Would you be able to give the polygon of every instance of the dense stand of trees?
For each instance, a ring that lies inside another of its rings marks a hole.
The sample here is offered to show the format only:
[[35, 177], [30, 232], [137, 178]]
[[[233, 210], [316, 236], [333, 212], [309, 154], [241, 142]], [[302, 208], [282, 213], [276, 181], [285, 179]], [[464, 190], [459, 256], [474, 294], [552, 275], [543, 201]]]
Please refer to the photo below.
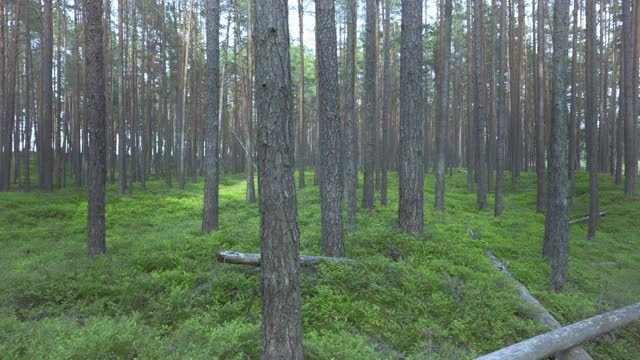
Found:
[[[633, 200], [637, 189], [640, 37], [640, 7], [635, 0], [574, 0], [572, 12], [570, 0], [440, 0], [436, 2], [376, 0], [315, 0], [316, 39], [315, 50], [303, 41], [310, 2], [301, 0], [290, 10], [286, 0], [184, 0], [167, 2], [158, 0], [38, 0], [0, 1], [0, 191], [51, 191], [68, 186], [86, 186], [89, 192], [88, 239], [91, 256], [106, 251], [104, 219], [105, 185], [117, 182], [120, 197], [145, 188], [149, 179], [162, 179], [170, 188], [176, 179], [180, 189], [205, 179], [202, 234], [218, 229], [218, 184], [221, 173], [245, 173], [248, 204], [260, 197], [263, 287], [263, 357], [302, 358], [298, 251], [299, 247], [294, 170], [298, 169], [298, 189], [305, 187], [305, 172], [312, 163], [321, 192], [323, 254], [342, 257], [349, 244], [344, 242], [342, 208], [347, 205], [346, 230], [356, 231], [358, 170], [363, 170], [362, 209], [388, 206], [388, 172], [398, 171], [399, 183], [398, 222], [402, 231], [418, 235], [424, 231], [424, 174], [436, 170], [434, 208], [444, 211], [447, 176], [455, 167], [467, 172], [467, 191], [477, 193], [477, 210], [487, 209], [489, 193], [495, 193], [495, 217], [504, 214], [504, 177], [507, 170], [515, 186], [522, 172], [537, 172], [537, 210], [546, 214], [543, 256], [551, 261], [551, 289], [561, 292], [566, 282], [568, 251], [568, 210], [576, 195], [575, 172], [588, 169], [590, 184], [590, 240], [596, 236], [598, 217], [598, 174], [606, 173]], [[286, 12], [298, 11], [297, 41], [291, 41]], [[258, 194], [254, 188], [255, 164], [258, 171]]]

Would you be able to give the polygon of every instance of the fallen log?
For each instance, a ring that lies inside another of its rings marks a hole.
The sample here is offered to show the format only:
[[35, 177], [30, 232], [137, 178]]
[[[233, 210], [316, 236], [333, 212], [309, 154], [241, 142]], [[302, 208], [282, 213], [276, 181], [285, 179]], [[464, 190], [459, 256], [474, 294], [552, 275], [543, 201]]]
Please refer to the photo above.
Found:
[[617, 266], [619, 265], [615, 262], [598, 262], [594, 263], [591, 263], [591, 266]]
[[[537, 299], [533, 297], [526, 287], [521, 283], [507, 270], [505, 265], [496, 258], [491, 251], [487, 249], [484, 252], [485, 256], [490, 260], [494, 267], [501, 271], [512, 283], [514, 285], [523, 301], [533, 309], [532, 314], [529, 314], [533, 320], [547, 326], [549, 329], [554, 330], [563, 327]], [[579, 346], [557, 356], [560, 358], [575, 360], [592, 360], [591, 356], [581, 347]]]
[[[589, 220], [590, 216], [585, 216], [587, 217], [584, 217], [569, 221], [569, 224], [573, 224]], [[605, 212], [600, 212], [599, 215], [601, 217], [606, 215], [607, 214], [606, 210]]]
[[507, 360], [544, 359], [551, 355], [571, 348], [586, 341], [615, 330], [632, 322], [640, 320], [640, 302], [632, 305], [613, 311], [596, 316], [535, 337], [510, 346], [497, 351], [490, 354], [479, 357], [475, 360]]
[[[254, 253], [244, 253], [229, 251], [219, 251], [217, 254], [217, 258], [219, 262], [224, 263], [245, 265], [260, 266], [260, 261], [261, 255]], [[319, 256], [312, 256], [300, 255], [300, 265], [316, 265], [322, 262], [337, 263], [354, 263], [352, 259]]]

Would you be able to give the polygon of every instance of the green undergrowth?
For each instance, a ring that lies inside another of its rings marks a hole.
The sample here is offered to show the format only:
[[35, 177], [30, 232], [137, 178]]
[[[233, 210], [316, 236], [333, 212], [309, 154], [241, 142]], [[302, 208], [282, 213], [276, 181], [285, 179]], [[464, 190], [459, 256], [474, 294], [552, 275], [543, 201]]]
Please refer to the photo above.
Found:
[[[148, 181], [146, 191], [118, 197], [116, 185], [107, 187], [107, 254], [91, 260], [86, 255], [86, 191], [72, 187], [50, 194], [35, 191], [28, 194], [13, 192], [0, 195], [0, 359], [254, 359], [259, 357], [261, 298], [259, 268], [216, 263], [215, 252], [221, 249], [248, 252], [259, 252], [259, 212], [256, 204], [247, 205], [244, 200], [245, 184], [241, 176], [226, 176], [220, 183], [220, 231], [201, 237], [202, 184], [187, 184], [186, 190], [168, 189], [162, 181]], [[627, 199], [607, 175], [601, 177], [601, 210], [609, 212], [600, 222], [595, 242], [586, 240], [586, 223], [571, 225], [569, 281], [565, 293], [553, 294], [548, 291], [549, 266], [541, 257], [544, 216], [535, 212], [535, 174], [524, 174], [513, 187], [507, 180], [504, 217], [496, 219], [491, 211], [475, 211], [475, 194], [466, 192], [466, 174], [461, 170], [447, 177], [446, 212], [432, 211], [434, 178], [427, 175], [425, 187], [425, 234], [418, 238], [400, 234], [397, 225], [397, 178], [390, 177], [388, 206], [369, 211], [358, 210], [358, 231], [346, 235], [345, 256], [359, 261], [353, 265], [326, 264], [301, 270], [305, 354], [308, 359], [469, 359], [546, 331], [527, 317], [531, 310], [523, 306], [512, 287], [483, 255], [483, 249], [490, 248], [563, 325], [640, 301], [640, 224], [640, 201]], [[297, 191], [302, 254], [320, 254], [320, 215], [318, 187], [310, 186]], [[640, 326], [632, 325], [609, 336], [587, 345], [587, 350], [598, 359], [630, 359], [640, 352]], [[588, 214], [587, 176], [579, 173], [576, 202], [571, 209], [572, 219]], [[313, 173], [307, 172], [307, 184], [312, 184]]]

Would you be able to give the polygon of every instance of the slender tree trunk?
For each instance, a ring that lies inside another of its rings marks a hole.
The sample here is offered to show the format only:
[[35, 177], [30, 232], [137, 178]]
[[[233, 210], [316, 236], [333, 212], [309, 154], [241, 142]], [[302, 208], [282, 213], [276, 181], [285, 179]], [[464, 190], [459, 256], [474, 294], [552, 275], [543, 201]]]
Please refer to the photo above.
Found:
[[474, 84], [473, 81], [473, 61], [472, 56], [473, 52], [472, 43], [472, 27], [471, 20], [472, 16], [471, 9], [471, 4], [472, 0], [466, 0], [466, 10], [467, 17], [466, 21], [467, 31], [466, 41], [467, 53], [467, 57], [466, 61], [467, 67], [467, 92], [466, 96], [467, 108], [467, 122], [466, 133], [467, 137], [466, 152], [467, 176], [467, 192], [473, 192], [474, 183], [475, 161], [473, 154], [475, 146], [475, 140], [473, 135], [474, 112], [472, 111], [473, 107], [474, 92], [473, 89]]
[[549, 159], [545, 227], [545, 234], [544, 241], [550, 251], [544, 257], [550, 257], [552, 261], [550, 283], [551, 290], [559, 292], [563, 291], [566, 281], [568, 261], [568, 240], [569, 235], [567, 186], [568, 182], [568, 130], [566, 100], [566, 79], [568, 63], [568, 26], [569, 0], [555, 0], [553, 15], [553, 73], [552, 80], [553, 108], [550, 126], [550, 136]]
[[377, 23], [376, 18], [376, 4], [375, 0], [366, 0], [366, 24], [365, 47], [365, 82], [364, 86], [365, 112], [364, 118], [365, 136], [363, 140], [364, 150], [364, 176], [363, 199], [362, 205], [364, 209], [371, 210], [374, 206], [375, 144], [376, 140], [375, 117], [377, 107], [376, 96], [376, 66], [377, 68], [375, 29]]
[[356, 26], [357, 14], [357, 0], [348, 0], [347, 7], [347, 48], [345, 98], [345, 111], [346, 115], [343, 147], [344, 157], [344, 179], [345, 193], [347, 200], [347, 229], [351, 232], [356, 230], [356, 210], [358, 181], [357, 164], [357, 121], [356, 96], [356, 52], [357, 30]]
[[[111, 43], [111, 0], [106, 0], [103, 19], [103, 38], [105, 67], [105, 96], [106, 106], [105, 110], [106, 134], [106, 170], [108, 174], [108, 181], [111, 185], [115, 183], [115, 140], [114, 129], [112, 99], [113, 81]], [[68, 118], [65, 111], [65, 124]], [[64, 168], [63, 170], [63, 178], [64, 176]], [[66, 35], [66, 27], [65, 32]]]
[[129, 181], [129, 195], [133, 190], [133, 182], [140, 179], [138, 159], [138, 100], [137, 95], [138, 87], [137, 64], [137, 9], [136, 0], [131, 1], [131, 19], [130, 23], [131, 27], [131, 72], [129, 86], [130, 113], [129, 116], [130, 120], [129, 124], [130, 140], [130, 155], [129, 170], [130, 174]]
[[180, 36], [178, 50], [178, 95], [177, 114], [180, 133], [178, 146], [179, 150], [179, 165], [178, 174], [179, 188], [184, 191], [185, 185], [185, 174], [186, 144], [185, 140], [186, 122], [186, 118], [185, 114], [186, 110], [187, 89], [186, 85], [189, 54], [190, 47], [191, 25], [191, 20], [192, 10], [188, 9], [189, 5], [185, 4], [184, 13], [185, 20], [183, 24], [184, 28], [183, 32]]
[[298, 126], [298, 161], [298, 185], [300, 189], [305, 188], [305, 181], [306, 149], [306, 132], [304, 110], [305, 79], [304, 56], [305, 52], [304, 47], [304, 34], [303, 23], [304, 15], [303, 0], [298, 0], [299, 33], [299, 37], [300, 47], [299, 51], [300, 55], [300, 69], [298, 103], [298, 117], [299, 121]]
[[338, 87], [338, 70], [335, 15], [335, 0], [319, 0], [315, 1], [316, 9], [316, 33], [318, 76], [318, 91], [319, 140], [322, 174], [320, 180], [320, 184], [322, 219], [322, 251], [325, 256], [340, 257], [344, 255], [343, 223], [342, 216], [342, 193], [341, 144]]
[[[163, 151], [165, 167], [165, 182], [168, 187], [172, 188], [172, 158], [171, 150], [173, 147], [173, 133], [171, 128], [169, 125], [169, 111], [168, 107], [169, 97], [169, 84], [167, 79], [166, 70], [167, 62], [165, 44], [167, 40], [166, 31], [166, 23], [163, 15], [161, 22], [161, 41], [160, 45], [161, 59], [161, 81], [162, 110], [163, 131], [164, 143], [164, 147]], [[163, 0], [162, 3], [162, 13], [165, 14], [165, 1]]]
[[475, 83], [475, 95], [474, 99], [475, 107], [476, 156], [477, 188], [477, 206], [479, 210], [485, 210], [487, 206], [487, 187], [485, 174], [486, 170], [486, 128], [485, 105], [485, 75], [483, 62], [484, 56], [484, 48], [482, 45], [482, 40], [484, 36], [483, 13], [483, 0], [475, 0], [474, 5], [474, 22], [473, 31]]
[[301, 308], [301, 292], [299, 280], [299, 234], [294, 173], [294, 159], [291, 150], [294, 132], [293, 115], [291, 111], [292, 97], [290, 70], [289, 37], [287, 17], [281, 15], [287, 13], [287, 0], [261, 0], [255, 2], [254, 32], [256, 55], [255, 74], [259, 153], [258, 159], [261, 224], [262, 317], [261, 359], [303, 359]]
[[[5, 191], [10, 191], [11, 179], [12, 147], [16, 147], [15, 153], [18, 154], [17, 148], [20, 139], [12, 138], [13, 133], [18, 134], [19, 126], [17, 126], [19, 118], [16, 113], [16, 86], [19, 70], [18, 42], [19, 36], [21, 2], [15, 2], [13, 6], [14, 8], [14, 24], [12, 33], [7, 31], [7, 43], [10, 43], [9, 54], [16, 54], [15, 56], [11, 55], [6, 57], [5, 63], [6, 69], [6, 83], [0, 86], [6, 86], [4, 91], [6, 97], [4, 101], [5, 108], [4, 121], [4, 150], [3, 165], [0, 169], [2, 179], [0, 181], [0, 190]], [[17, 162], [13, 174], [18, 175], [18, 165]], [[3, 52], [0, 56], [5, 56]], [[2, 38], [0, 41], [6, 41]]]
[[422, 1], [417, 1], [402, 3], [401, 57], [400, 74], [400, 81], [402, 85], [400, 89], [400, 154], [399, 175], [400, 181], [399, 198], [399, 223], [402, 231], [411, 234], [422, 234], [424, 230], [424, 195], [423, 148], [423, 142], [422, 105], [422, 37]]
[[[623, 33], [621, 37], [620, 60], [620, 66], [619, 73], [620, 71], [619, 90], [619, 109], [616, 128], [616, 162], [614, 180], [615, 185], [621, 185], [622, 183], [623, 154], [625, 121], [626, 114], [625, 109], [626, 100], [625, 91], [625, 53], [624, 45], [625, 37]], [[623, 25], [623, 31], [624, 29], [624, 23]]]
[[253, 23], [252, 19], [253, 15], [253, 4], [254, 0], [248, 0], [248, 23], [247, 27], [248, 35], [248, 48], [247, 53], [248, 63], [247, 72], [246, 97], [246, 144], [248, 156], [247, 163], [247, 188], [246, 199], [247, 203], [255, 203], [256, 201], [254, 173], [253, 118], [253, 94], [254, 88], [250, 85], [253, 81], [254, 63], [253, 29]]
[[206, 115], [205, 138], [206, 143], [204, 205], [202, 228], [202, 235], [218, 229], [218, 193], [219, 171], [219, 115], [219, 90], [220, 86], [219, 71], [219, 39], [220, 7], [219, 0], [208, 0], [206, 4], [206, 11], [207, 60], [206, 87]]
[[390, 110], [391, 100], [391, 82], [390, 63], [391, 59], [390, 54], [391, 41], [389, 37], [390, 35], [390, 14], [391, 4], [390, 0], [385, 0], [385, 15], [383, 35], [384, 39], [384, 55], [383, 78], [383, 93], [382, 100], [383, 104], [382, 115], [382, 138], [380, 146], [381, 182], [381, 189], [380, 202], [383, 207], [387, 205], [388, 170], [389, 146], [388, 148], [389, 136]]
[[84, 53], [87, 70], [87, 83], [89, 84], [87, 89], [89, 125], [88, 130], [90, 134], [88, 161], [89, 165], [88, 172], [88, 252], [91, 257], [106, 252], [105, 231], [105, 194], [106, 172], [106, 146], [105, 135], [106, 131], [105, 114], [106, 109], [105, 96], [103, 37], [103, 29], [102, 18], [103, 14], [102, 1], [96, 1], [84, 0], [84, 5], [86, 49]]
[[545, 123], [546, 116], [545, 103], [546, 92], [545, 79], [545, 38], [544, 25], [545, 17], [544, 13], [545, 9], [545, 5], [544, 0], [538, 0], [537, 5], [537, 32], [536, 71], [536, 94], [535, 98], [536, 106], [536, 121], [535, 125], [536, 131], [536, 163], [537, 185], [537, 212], [543, 212], [545, 208]]
[[124, 0], [118, 0], [118, 31], [119, 35], [118, 44], [118, 54], [119, 58], [118, 63], [118, 142], [118, 153], [119, 173], [118, 177], [119, 185], [119, 195], [121, 196], [125, 194], [127, 181], [126, 168], [126, 137], [124, 113], [124, 47], [123, 28], [124, 4]]
[[500, 39], [497, 66], [498, 85], [497, 88], [497, 127], [496, 174], [495, 205], [494, 214], [497, 217], [501, 216], [503, 211], [503, 198], [504, 178], [505, 158], [504, 154], [505, 150], [505, 124], [507, 117], [507, 105], [506, 100], [508, 71], [506, 62], [507, 38], [507, 11], [506, 0], [501, 0], [500, 29]]
[[52, 4], [52, 0], [45, 0], [43, 23], [43, 36], [44, 40], [42, 49], [43, 59], [47, 59], [43, 65], [44, 70], [42, 75], [43, 79], [43, 112], [41, 136], [42, 140], [41, 144], [42, 148], [37, 150], [43, 151], [43, 161], [42, 188], [46, 191], [53, 191], [53, 172], [52, 135], [53, 116], [52, 109], [52, 63], [48, 59], [53, 59], [53, 43]]
[[452, 8], [451, 0], [442, 1], [442, 7], [440, 17], [440, 23], [437, 68], [436, 78], [437, 84], [437, 126], [436, 143], [437, 155], [436, 178], [435, 200], [434, 207], [437, 210], [444, 210], [445, 182], [445, 175], [447, 163], [448, 134], [449, 102], [449, 61], [451, 44]]
[[571, 79], [571, 99], [569, 123], [569, 170], [570, 184], [569, 197], [571, 203], [575, 202], [575, 195], [576, 177], [577, 163], [576, 154], [577, 138], [578, 134], [576, 126], [576, 122], [578, 118], [577, 107], [577, 97], [578, 93], [577, 84], [577, 72], [578, 62], [577, 64], [578, 52], [578, 13], [580, 0], [574, 0], [573, 19], [572, 52]]
[[61, 149], [62, 113], [62, 50], [62, 29], [63, 15], [66, 19], [66, 15], [65, 2], [58, 0], [57, 6], [58, 8], [57, 39], [57, 57], [56, 62], [57, 66], [56, 71], [56, 91], [57, 95], [56, 104], [56, 116], [54, 134], [55, 157], [54, 170], [55, 185], [59, 190], [62, 186], [62, 153]]
[[140, 98], [140, 102], [142, 105], [141, 113], [142, 117], [142, 126], [138, 126], [137, 130], [140, 129], [141, 133], [139, 137], [140, 144], [139, 149], [140, 153], [138, 159], [140, 178], [140, 186], [143, 191], [146, 189], [146, 180], [148, 172], [148, 168], [147, 153], [149, 149], [147, 142], [148, 121], [149, 121], [147, 110], [151, 107], [150, 106], [147, 100], [147, 85], [151, 80], [149, 71], [145, 68], [147, 32], [146, 13], [146, 0], [140, 0], [141, 8], [141, 13], [140, 15], [142, 24], [141, 35], [142, 33], [141, 46], [141, 77], [139, 86], [141, 91]]
[[598, 202], [598, 139], [597, 135], [598, 127], [598, 80], [596, 18], [596, 13], [595, 0], [586, 0], [586, 28], [587, 32], [586, 45], [586, 114], [587, 156], [587, 165], [589, 173], [590, 193], [590, 215], [588, 237], [590, 240], [594, 240], [596, 225], [599, 217]]
[[638, 72], [640, 52], [640, 45], [638, 41], [640, 37], [640, 6], [635, 1], [635, 6], [632, 6], [631, 1], [627, 1], [623, 0], [623, 46], [625, 59], [624, 63], [625, 69], [625, 89], [624, 93], [626, 98], [625, 111], [625, 127], [624, 131], [625, 143], [625, 177], [624, 192], [627, 197], [634, 197], [638, 173], [637, 122], [637, 112], [639, 111], [638, 88]]
[[[32, 58], [30, 19], [30, 11], [25, 11], [23, 20], [25, 25], [25, 34], [26, 38], [25, 45], [25, 110], [25, 118], [24, 165], [24, 177], [23, 188], [25, 192], [29, 192], [31, 188], [30, 165], [31, 140], [32, 136], [31, 130], [32, 130], [32, 116], [31, 107], [32, 101], [31, 97], [32, 77], [32, 69], [33, 65]], [[2, 116], [2, 110], [0, 109], [0, 116]], [[0, 67], [0, 73], [4, 70]], [[0, 12], [4, 11], [0, 8]], [[0, 107], [2, 106], [0, 99]], [[2, 84], [0, 81], [0, 88]]]
[[4, 0], [0, 0], [0, 76], [0, 170], [2, 170], [3, 174], [0, 178], [0, 191], [6, 191], [5, 178], [4, 174], [6, 171], [5, 166], [6, 143], [5, 135], [7, 130], [6, 128], [5, 113], [6, 97], [5, 88], [6, 84], [5, 65], [5, 58], [4, 54], [6, 49], [5, 44], [5, 5]]

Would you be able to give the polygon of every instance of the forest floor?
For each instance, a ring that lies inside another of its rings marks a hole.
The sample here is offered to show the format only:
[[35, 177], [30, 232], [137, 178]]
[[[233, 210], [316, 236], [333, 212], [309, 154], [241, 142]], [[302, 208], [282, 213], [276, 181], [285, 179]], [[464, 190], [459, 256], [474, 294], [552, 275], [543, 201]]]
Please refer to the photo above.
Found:
[[[244, 200], [245, 184], [241, 176], [225, 176], [220, 184], [220, 231], [201, 237], [202, 183], [188, 184], [186, 190], [168, 189], [162, 181], [149, 181], [145, 193], [135, 187], [133, 195], [118, 197], [116, 184], [107, 187], [107, 255], [91, 260], [86, 254], [86, 190], [71, 187], [52, 193], [1, 193], [0, 203], [0, 359], [87, 359], [91, 358], [190, 359], [257, 359], [259, 354], [261, 295], [259, 268], [216, 263], [215, 254], [219, 249], [259, 253], [259, 214], [257, 204], [247, 205]], [[535, 174], [523, 174], [513, 188], [507, 173], [504, 217], [495, 219], [492, 211], [475, 211], [475, 194], [466, 192], [466, 174], [459, 170], [447, 178], [446, 212], [432, 211], [434, 175], [425, 177], [425, 235], [414, 238], [399, 233], [397, 226], [397, 178], [391, 175], [389, 186], [390, 205], [369, 212], [358, 210], [358, 230], [346, 236], [345, 256], [359, 261], [354, 265], [326, 264], [302, 270], [303, 320], [306, 359], [468, 359], [546, 331], [530, 320], [515, 290], [482, 254], [489, 248], [563, 325], [640, 301], [640, 201], [624, 199], [622, 188], [614, 186], [609, 176], [601, 175], [601, 210], [608, 214], [601, 219], [595, 241], [586, 240], [587, 222], [571, 225], [568, 285], [564, 294], [553, 294], [548, 291], [549, 265], [541, 257], [544, 216], [535, 212]], [[318, 187], [310, 186], [298, 191], [301, 254], [320, 255], [320, 215]], [[640, 353], [640, 324], [635, 324], [599, 340], [585, 346], [595, 359], [632, 359]], [[587, 174], [579, 173], [576, 202], [571, 209], [571, 219], [588, 215]], [[307, 184], [312, 184], [313, 172], [307, 172]]]

